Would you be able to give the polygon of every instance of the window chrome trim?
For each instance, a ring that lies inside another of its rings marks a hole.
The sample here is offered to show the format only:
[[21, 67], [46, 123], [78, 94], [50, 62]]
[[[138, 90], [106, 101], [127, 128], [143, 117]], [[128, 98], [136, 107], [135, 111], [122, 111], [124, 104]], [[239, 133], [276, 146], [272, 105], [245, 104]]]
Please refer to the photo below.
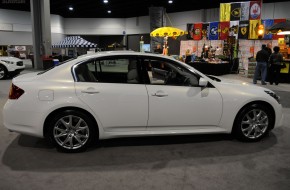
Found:
[[76, 69], [78, 65], [82, 64], [92, 59], [86, 59], [88, 60], [84, 60], [73, 65], [71, 68], [72, 75], [74, 79], [74, 82], [81, 82], [77, 79], [79, 78], [77, 77], [75, 69]]

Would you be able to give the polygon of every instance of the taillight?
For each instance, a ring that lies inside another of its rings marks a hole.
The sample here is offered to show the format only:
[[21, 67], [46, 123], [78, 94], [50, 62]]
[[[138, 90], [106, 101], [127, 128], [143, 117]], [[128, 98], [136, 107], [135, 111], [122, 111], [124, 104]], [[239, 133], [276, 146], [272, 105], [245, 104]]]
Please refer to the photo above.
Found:
[[18, 87], [12, 83], [10, 89], [9, 95], [9, 99], [18, 99], [23, 93], [24, 95], [24, 90]]

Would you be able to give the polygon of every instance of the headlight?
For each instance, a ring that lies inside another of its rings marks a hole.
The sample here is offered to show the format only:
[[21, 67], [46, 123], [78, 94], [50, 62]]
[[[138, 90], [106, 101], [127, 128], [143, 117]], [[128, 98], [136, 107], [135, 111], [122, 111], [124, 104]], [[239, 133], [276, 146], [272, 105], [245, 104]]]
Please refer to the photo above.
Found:
[[12, 61], [2, 60], [0, 60], [8, 64], [13, 64], [13, 62]]
[[265, 89], [265, 92], [275, 99], [280, 105], [280, 97], [275, 94], [275, 93], [271, 91], [266, 91]]

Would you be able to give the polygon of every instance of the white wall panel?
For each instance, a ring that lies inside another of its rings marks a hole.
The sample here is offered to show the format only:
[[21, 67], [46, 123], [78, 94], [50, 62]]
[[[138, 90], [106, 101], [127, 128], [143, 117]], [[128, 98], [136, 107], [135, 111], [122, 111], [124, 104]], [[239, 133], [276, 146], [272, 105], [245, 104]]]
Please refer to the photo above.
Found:
[[126, 34], [139, 34], [150, 33], [150, 23], [149, 16], [142, 16], [144, 17], [140, 17], [126, 18], [125, 21]]
[[125, 30], [125, 19], [121, 19], [95, 18], [65, 18], [64, 21], [64, 30], [65, 34], [73, 35], [73, 34], [94, 35], [122, 35]]
[[32, 33], [30, 32], [22, 32], [24, 31], [18, 32], [4, 32], [0, 31], [0, 45], [32, 45]]
[[[166, 24], [168, 25], [166, 26], [171, 26], [171, 24], [172, 22], [172, 26], [175, 27], [185, 30], [187, 29], [187, 23], [201, 22], [202, 16], [202, 10], [197, 10], [195, 11], [188, 11], [184, 12], [170, 13], [168, 15], [169, 19], [167, 18]], [[171, 20], [171, 23], [170, 22]]]

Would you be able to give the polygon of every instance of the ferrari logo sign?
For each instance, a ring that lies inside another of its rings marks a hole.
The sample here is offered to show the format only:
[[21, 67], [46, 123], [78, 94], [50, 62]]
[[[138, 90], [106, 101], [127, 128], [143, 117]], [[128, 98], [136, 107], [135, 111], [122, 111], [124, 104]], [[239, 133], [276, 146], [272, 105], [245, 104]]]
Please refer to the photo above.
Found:
[[243, 28], [240, 28], [242, 36], [243, 34], [244, 36], [247, 32], [247, 28], [246, 27], [241, 27]]

